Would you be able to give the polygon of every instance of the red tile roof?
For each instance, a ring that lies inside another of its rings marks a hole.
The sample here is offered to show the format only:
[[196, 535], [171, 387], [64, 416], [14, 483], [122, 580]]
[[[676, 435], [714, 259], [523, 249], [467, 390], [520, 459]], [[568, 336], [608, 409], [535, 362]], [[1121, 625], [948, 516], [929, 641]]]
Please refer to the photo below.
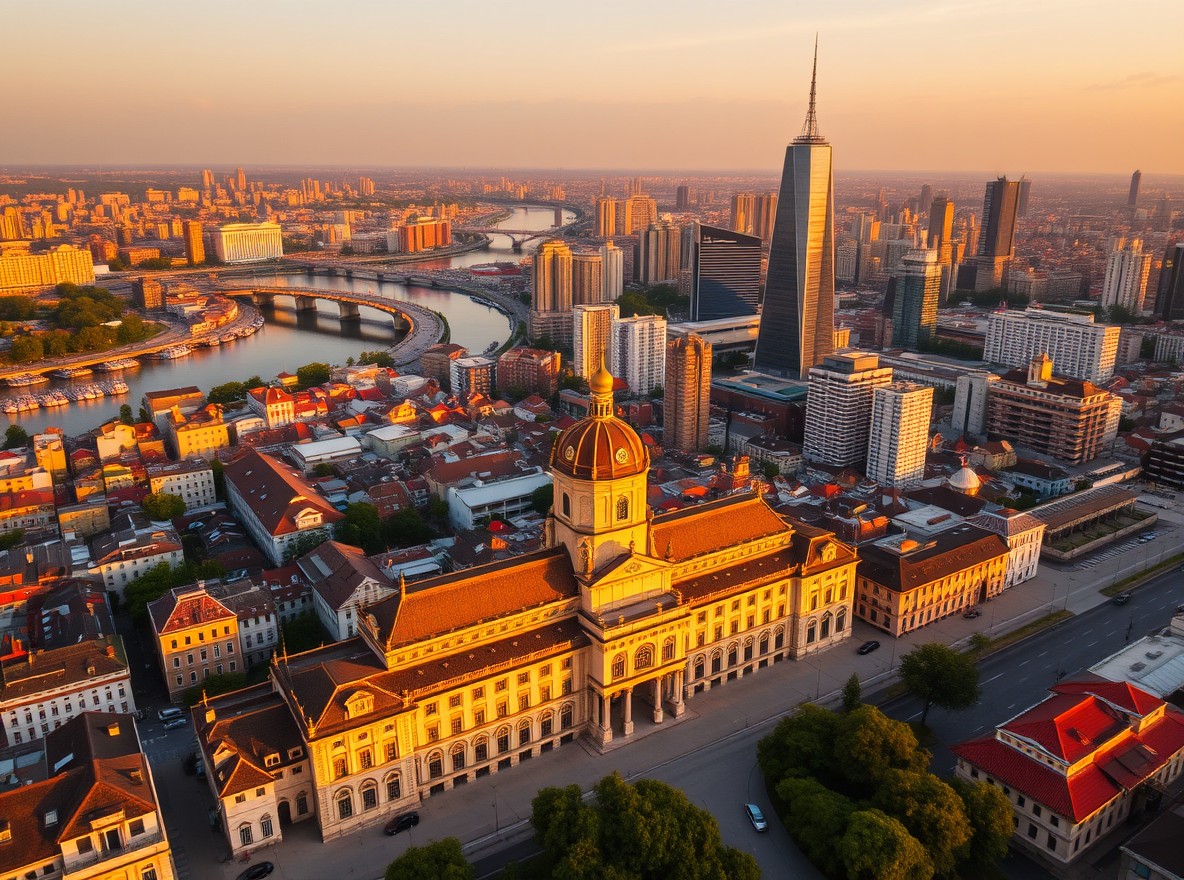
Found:
[[680, 561], [772, 535], [788, 533], [790, 528], [783, 519], [766, 504], [761, 497], [754, 495], [737, 495], [708, 504], [693, 506], [655, 519], [652, 525], [652, 533], [657, 553], [664, 556], [669, 548], [672, 559]]
[[310, 508], [320, 513], [325, 524], [332, 524], [342, 519], [343, 515], [324, 500], [309, 483], [294, 470], [273, 457], [251, 450], [225, 465], [225, 477], [270, 535], [277, 536], [297, 532], [296, 519], [301, 512]]

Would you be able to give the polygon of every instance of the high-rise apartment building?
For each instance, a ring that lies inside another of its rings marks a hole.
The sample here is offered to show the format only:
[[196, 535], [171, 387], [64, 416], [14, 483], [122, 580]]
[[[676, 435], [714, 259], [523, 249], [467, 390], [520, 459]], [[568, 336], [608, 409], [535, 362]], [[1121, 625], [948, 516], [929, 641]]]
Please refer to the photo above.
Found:
[[618, 204], [617, 234], [631, 235], [641, 233], [648, 229], [651, 224], [657, 221], [658, 217], [656, 200], [644, 194], [637, 194]]
[[246, 190], [246, 176], [243, 168], [240, 167], [236, 169], [236, 174], [234, 182], [236, 191], [242, 192]]
[[985, 437], [987, 420], [987, 403], [991, 387], [1000, 377], [996, 374], [979, 370], [973, 370], [959, 375], [956, 381], [955, 397], [953, 407], [952, 424], [956, 436], [976, 438]]
[[889, 294], [893, 301], [892, 322], [892, 346], [915, 349], [935, 338], [937, 311], [940, 297], [942, 273], [937, 250], [910, 250], [902, 259], [900, 266], [891, 279]]
[[1184, 242], [1178, 242], [1167, 247], [1161, 268], [1154, 315], [1161, 321], [1184, 321]]
[[1106, 307], [1117, 305], [1136, 314], [1143, 310], [1147, 283], [1151, 268], [1152, 257], [1150, 253], [1144, 253], [1141, 239], [1126, 240], [1119, 237], [1111, 239], [1102, 288], [1101, 304]]
[[617, 214], [618, 204], [616, 198], [609, 196], [599, 196], [595, 204], [597, 236], [608, 238], [617, 234]]
[[619, 318], [619, 308], [615, 304], [575, 305], [571, 318], [572, 326], [573, 358], [572, 367], [576, 374], [586, 379], [590, 378], [600, 367], [611, 363], [610, 348], [613, 323]]
[[0, 247], [0, 290], [45, 287], [50, 287], [65, 282], [81, 285], [93, 284], [95, 279], [94, 266], [90, 250], [69, 245], [60, 245], [40, 253], [30, 253], [28, 242], [18, 242]]
[[924, 476], [933, 401], [933, 387], [909, 382], [893, 382], [873, 390], [866, 473], [869, 478], [882, 485], [903, 488], [912, 488], [919, 485]]
[[602, 265], [602, 280], [604, 287], [601, 295], [600, 302], [615, 302], [623, 294], [624, 276], [624, 254], [622, 250], [614, 245], [613, 241], [609, 240], [599, 249]]
[[602, 256], [598, 253], [572, 253], [572, 304], [595, 304], [603, 301], [604, 285]]
[[731, 231], [751, 235], [753, 234], [756, 205], [756, 195], [751, 192], [734, 193], [731, 199]]
[[533, 310], [540, 312], [566, 312], [571, 309], [573, 302], [572, 279], [572, 252], [569, 246], [560, 240], [548, 240], [541, 244], [534, 255], [533, 274]]
[[930, 249], [936, 249], [943, 243], [951, 243], [953, 234], [954, 204], [948, 197], [940, 196], [933, 199], [929, 208], [929, 215], [927, 232], [926, 247]]
[[1027, 366], [1036, 354], [1043, 353], [1052, 358], [1061, 374], [1068, 377], [1100, 383], [1109, 379], [1114, 371], [1121, 328], [1116, 325], [1096, 324], [1093, 315], [1029, 308], [1022, 312], [1014, 311], [993, 312], [989, 317], [983, 359], [989, 363], [1013, 367]]
[[280, 225], [274, 222], [254, 223], [234, 223], [224, 225], [213, 230], [213, 240], [217, 257], [223, 263], [233, 263], [254, 262], [279, 258], [283, 255], [282, 234]]
[[197, 265], [205, 262], [205, 251], [203, 237], [203, 225], [197, 221], [183, 221], [183, 235], [186, 259], [189, 265]]
[[668, 281], [677, 281], [682, 264], [682, 245], [681, 230], [671, 221], [667, 219], [652, 224], [640, 234], [638, 258], [639, 267], [638, 276], [641, 283], [647, 285]]
[[214, 174], [212, 170], [208, 169], [203, 169], [201, 172], [201, 189], [206, 192], [211, 191], [214, 187]]
[[771, 241], [776, 215], [778, 196], [774, 191], [757, 195], [755, 199], [752, 232], [751, 234], [766, 242]]
[[612, 366], [611, 371], [614, 375], [625, 380], [631, 392], [638, 395], [645, 395], [662, 386], [665, 379], [666, 321], [660, 316], [639, 316], [613, 320], [610, 348]]
[[852, 466], [861, 467], [866, 459], [874, 389], [891, 384], [892, 368], [879, 366], [879, 356], [865, 352], [845, 352], [826, 356], [821, 364], [810, 369], [804, 435], [803, 455], [806, 459], [839, 467]]
[[533, 393], [548, 398], [557, 392], [561, 360], [561, 356], [559, 352], [530, 348], [515, 348], [505, 352], [498, 358], [496, 375], [500, 388], [506, 391], [519, 391], [529, 394]]
[[710, 408], [710, 395], [712, 346], [699, 336], [692, 334], [684, 337], [677, 337], [667, 342], [666, 353], [663, 410], [663, 431], [664, 445], [669, 448], [691, 451], [701, 450], [707, 445]]
[[1141, 182], [1141, 171], [1137, 170], [1133, 172], [1128, 193], [1127, 206], [1133, 208], [1137, 206]]
[[684, 227], [683, 240], [688, 252], [688, 261], [691, 274], [691, 321], [698, 321], [757, 314], [760, 300], [761, 239], [757, 237], [694, 222]]
[[807, 117], [801, 133], [786, 150], [769, 257], [763, 308], [754, 361], [756, 370], [793, 378], [802, 378], [832, 351], [834, 322], [834, 203], [831, 147], [819, 133], [815, 110], [816, 54]]

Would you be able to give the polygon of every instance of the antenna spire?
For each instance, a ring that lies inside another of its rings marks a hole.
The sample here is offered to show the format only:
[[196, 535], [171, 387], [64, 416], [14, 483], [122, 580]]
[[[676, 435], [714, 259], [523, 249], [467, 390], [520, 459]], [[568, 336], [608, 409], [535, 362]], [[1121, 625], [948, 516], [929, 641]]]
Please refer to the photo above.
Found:
[[794, 140], [798, 143], [825, 143], [824, 138], [819, 134], [816, 112], [816, 88], [818, 45], [818, 37], [816, 33], [813, 68], [809, 99], [808, 112], [800, 136]]

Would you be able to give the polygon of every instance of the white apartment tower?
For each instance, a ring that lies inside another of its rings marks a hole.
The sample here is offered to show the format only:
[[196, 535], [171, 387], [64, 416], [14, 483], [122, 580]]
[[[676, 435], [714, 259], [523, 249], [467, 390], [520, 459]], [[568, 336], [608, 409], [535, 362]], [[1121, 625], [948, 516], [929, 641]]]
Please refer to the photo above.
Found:
[[614, 245], [613, 240], [608, 240], [600, 249], [600, 254], [602, 265], [602, 280], [604, 287], [600, 302], [614, 302], [623, 294], [624, 276], [624, 255], [622, 250]]
[[573, 368], [577, 375], [588, 379], [603, 365], [607, 366], [610, 362], [609, 346], [612, 335], [612, 328], [619, 315], [619, 308], [614, 304], [590, 304], [575, 306], [573, 312]]
[[952, 419], [953, 427], [956, 434], [963, 437], [983, 437], [986, 433], [988, 396], [991, 386], [1000, 379], [999, 374], [976, 370], [963, 373], [957, 377]]
[[866, 459], [874, 389], [892, 383], [892, 368], [880, 367], [878, 355], [858, 351], [827, 355], [820, 365], [810, 368], [805, 426], [803, 455], [808, 460], [836, 466], [861, 466]]
[[631, 392], [638, 395], [647, 395], [653, 388], [662, 387], [665, 380], [666, 322], [661, 316], [639, 316], [617, 319], [612, 322], [612, 336], [610, 348], [610, 371], [613, 375], [626, 381]]
[[1103, 283], [1101, 304], [1106, 307], [1117, 305], [1137, 314], [1143, 311], [1147, 284], [1152, 262], [1152, 254], [1143, 252], [1142, 241], [1138, 239], [1126, 240], [1120, 237], [1111, 239]]
[[1059, 374], [1070, 378], [1101, 383], [1112, 377], [1115, 366], [1121, 329], [1118, 325], [1095, 324], [1093, 315], [1029, 308], [1022, 312], [1003, 311], [994, 313], [989, 317], [984, 354], [984, 361], [1014, 368], [1026, 368], [1034, 356], [1041, 353], [1048, 355], [1056, 365]]
[[222, 263], [234, 263], [255, 262], [281, 258], [283, 254], [282, 235], [280, 224], [273, 222], [261, 223], [230, 223], [214, 229], [212, 233], [217, 257]]
[[873, 389], [866, 472], [869, 478], [884, 486], [911, 488], [918, 486], [924, 476], [933, 401], [933, 387], [910, 382], [895, 382]]

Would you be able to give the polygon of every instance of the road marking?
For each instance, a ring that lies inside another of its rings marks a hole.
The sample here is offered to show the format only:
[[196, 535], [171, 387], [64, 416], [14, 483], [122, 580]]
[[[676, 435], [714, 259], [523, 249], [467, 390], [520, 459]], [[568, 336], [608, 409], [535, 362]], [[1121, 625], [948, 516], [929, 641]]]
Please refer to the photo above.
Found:
[[1021, 667], [1025, 665], [1029, 662], [1031, 662], [1028, 660], [1024, 660], [1017, 665]]
[[1008, 673], [1000, 673], [987, 680], [982, 683], [984, 685], [994, 681], [1002, 677]]
[[1047, 655], [1048, 653], [1049, 652], [1045, 651], [1038, 654], [1038, 657], [1042, 657]]
[[1087, 647], [1092, 647], [1098, 644], [1098, 641], [1095, 640], [1087, 645]]

